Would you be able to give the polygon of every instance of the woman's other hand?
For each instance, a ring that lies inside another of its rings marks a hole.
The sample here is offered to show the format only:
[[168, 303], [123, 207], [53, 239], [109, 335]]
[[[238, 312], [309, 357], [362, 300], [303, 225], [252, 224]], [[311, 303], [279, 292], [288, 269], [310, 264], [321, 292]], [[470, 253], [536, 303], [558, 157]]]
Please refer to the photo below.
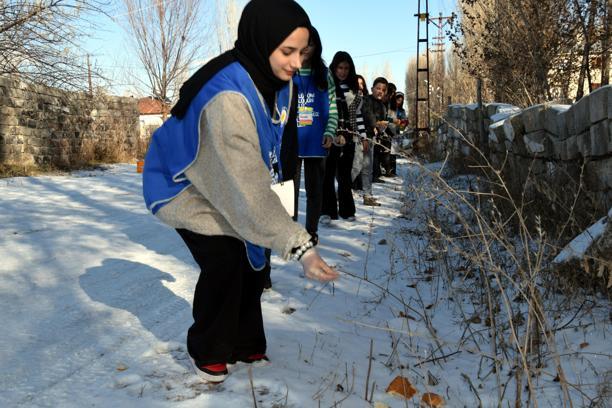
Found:
[[337, 146], [343, 146], [345, 143], [346, 145], [346, 140], [344, 136], [342, 135], [337, 135], [335, 139], [334, 144]]
[[323, 147], [327, 149], [328, 149], [332, 146], [333, 140], [333, 138], [329, 136], [325, 136], [323, 141], [322, 146]]
[[384, 131], [387, 127], [389, 122], [385, 120], [383, 121], [378, 121], [376, 122], [376, 126], [379, 130], [380, 131]]

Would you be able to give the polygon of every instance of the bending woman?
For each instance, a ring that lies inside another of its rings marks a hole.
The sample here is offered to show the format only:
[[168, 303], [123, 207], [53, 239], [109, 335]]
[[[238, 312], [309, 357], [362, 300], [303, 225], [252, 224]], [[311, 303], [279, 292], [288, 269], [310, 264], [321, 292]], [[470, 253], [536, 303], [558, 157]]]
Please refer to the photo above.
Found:
[[291, 78], [301, 66], [301, 54], [308, 44], [310, 23], [305, 11], [293, 0], [251, 0], [244, 9], [240, 20], [235, 48], [213, 59], [193, 75], [182, 87], [179, 100], [172, 110], [172, 116], [153, 136], [145, 161], [143, 187], [146, 206], [165, 223], [176, 229], [201, 269], [193, 300], [193, 324], [188, 331], [187, 347], [197, 372], [205, 381], [222, 382], [228, 374], [227, 363], [242, 361], [249, 363], [268, 360], [260, 300], [263, 288], [265, 260], [264, 248], [270, 248], [286, 259], [299, 260], [307, 277], [323, 281], [333, 280], [339, 275], [317, 255], [312, 237], [298, 224], [293, 221], [271, 186], [283, 177], [279, 159], [282, 133], [287, 121], [292, 92]]

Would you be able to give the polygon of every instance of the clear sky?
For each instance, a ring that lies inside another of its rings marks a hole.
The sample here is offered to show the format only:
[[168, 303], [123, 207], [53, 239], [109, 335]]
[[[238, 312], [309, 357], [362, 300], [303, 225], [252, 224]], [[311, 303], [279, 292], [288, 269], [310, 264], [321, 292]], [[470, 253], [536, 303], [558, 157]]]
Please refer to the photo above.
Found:
[[[339, 50], [347, 51], [353, 57], [358, 73], [364, 74], [370, 88], [374, 77], [387, 75], [390, 82], [394, 82], [400, 90], [404, 88], [406, 67], [410, 57], [416, 56], [417, 40], [417, 18], [413, 16], [418, 12], [417, 0], [298, 0], [308, 13], [314, 26], [319, 30], [323, 45], [323, 55], [327, 63], [331, 62], [334, 53]], [[455, 9], [455, 0], [429, 0], [429, 11], [432, 16], [438, 16], [440, 11], [445, 16], [449, 16]], [[430, 24], [430, 43], [438, 30]], [[390, 67], [390, 74], [384, 69], [387, 62]], [[425, 1], [421, 0], [423, 11]]]
[[[369, 87], [376, 76], [386, 75], [390, 81], [395, 83], [399, 89], [403, 91], [406, 67], [409, 59], [416, 55], [417, 35], [416, 31], [417, 19], [414, 15], [417, 11], [417, 0], [297, 0], [308, 13], [314, 26], [318, 29], [322, 39], [325, 59], [329, 63], [337, 50], [347, 51], [353, 56], [358, 73], [365, 74]], [[138, 60], [131, 50], [119, 25], [111, 19], [105, 17], [101, 20], [94, 39], [88, 41], [84, 47], [86, 52], [91, 53], [93, 61], [112, 79], [114, 93], [123, 93], [134, 77], [144, 75]], [[455, 9], [456, 0], [430, 0], [429, 9], [431, 17], [437, 17], [441, 12], [444, 17], [450, 15]], [[120, 0], [112, 0], [111, 15], [120, 17], [121, 11]], [[430, 24], [430, 43], [437, 34], [437, 28]], [[204, 4], [215, 4], [210, 0], [204, 0]], [[238, 0], [242, 6], [246, 1]]]

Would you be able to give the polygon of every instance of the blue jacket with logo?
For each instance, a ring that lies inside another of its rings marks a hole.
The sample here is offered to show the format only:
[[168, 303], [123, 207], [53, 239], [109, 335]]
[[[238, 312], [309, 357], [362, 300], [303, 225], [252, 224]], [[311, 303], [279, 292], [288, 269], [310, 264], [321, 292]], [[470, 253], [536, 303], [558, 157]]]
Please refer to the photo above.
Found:
[[[220, 70], [202, 88], [192, 102], [185, 116], [181, 120], [171, 117], [153, 134], [145, 160], [143, 175], [143, 194], [147, 207], [153, 214], [191, 185], [185, 174], [186, 170], [193, 164], [197, 157], [201, 136], [199, 131], [200, 115], [207, 104], [218, 94], [224, 92], [237, 92], [245, 97], [254, 116], [259, 137], [262, 159], [270, 170], [272, 185], [281, 177], [280, 152], [283, 129], [287, 121], [290, 99], [290, 85], [279, 91], [277, 96], [278, 120], [275, 120], [264, 102], [247, 72], [237, 61]], [[264, 268], [266, 261], [263, 248], [247, 242], [247, 252], [252, 265], [256, 269]]]
[[297, 125], [298, 141], [298, 154], [300, 158], [317, 157], [326, 157], [329, 151], [322, 146], [323, 141], [323, 137], [329, 117], [329, 98], [327, 89], [322, 90], [318, 88], [312, 75], [300, 75], [299, 72], [294, 78], [294, 83], [297, 87], [298, 99]]

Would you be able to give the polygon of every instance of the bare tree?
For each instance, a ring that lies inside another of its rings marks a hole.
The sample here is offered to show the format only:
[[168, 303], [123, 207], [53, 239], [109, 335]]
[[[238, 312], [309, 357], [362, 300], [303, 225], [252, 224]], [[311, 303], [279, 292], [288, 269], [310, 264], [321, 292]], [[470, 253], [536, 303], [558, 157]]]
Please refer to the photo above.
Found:
[[389, 82], [393, 82], [394, 80], [393, 76], [393, 72], [390, 61], [386, 59], [383, 65], [382, 74], [382, 76], [388, 80]]
[[80, 48], [78, 41], [88, 36], [83, 21], [92, 15], [103, 12], [106, 3], [102, 0], [0, 0], [0, 75], [5, 74], [31, 82], [69, 89], [82, 89], [90, 85], [88, 79], [99, 74], [88, 67], [87, 53]]
[[[448, 52], [430, 60], [431, 82], [428, 87], [425, 80], [421, 78], [419, 85], [419, 95], [423, 96], [429, 91], [432, 124], [435, 128], [439, 119], [446, 113], [448, 102], [464, 104], [472, 103], [476, 101], [475, 75], [467, 71], [458, 54], [452, 50]], [[406, 95], [405, 99], [408, 111], [410, 123], [415, 124], [416, 119], [414, 111], [417, 85], [416, 76], [417, 59], [413, 56], [408, 62], [405, 80]], [[492, 99], [491, 92], [486, 92], [483, 96], [487, 101]], [[420, 66], [425, 66], [425, 55], [421, 54]], [[420, 116], [419, 126], [427, 126], [423, 120], [425, 116]]]
[[584, 94], [584, 83], [587, 79], [589, 87], [589, 90], [592, 90], [592, 82], [590, 61], [591, 53], [595, 35], [595, 21], [597, 14], [598, 1], [592, 0], [589, 5], [583, 4], [578, 0], [574, 0], [574, 4], [580, 18], [580, 25], [582, 29], [583, 44], [582, 57], [582, 62], [580, 66], [580, 71], [578, 81], [576, 99], [580, 99]]
[[601, 65], [602, 69], [601, 76], [601, 85], [604, 86], [609, 84], [610, 67], [610, 25], [612, 25], [612, 16], [610, 4], [608, 0], [602, 0], [602, 16], [603, 20], [602, 35], [602, 40], [601, 42], [602, 48]]
[[584, 54], [583, 41], [593, 41], [580, 33], [581, 10], [584, 9], [585, 0], [460, 0], [459, 4], [461, 15], [454, 41], [462, 61], [470, 73], [481, 78], [495, 89], [495, 100], [524, 106], [551, 100], [555, 95], [552, 88], [561, 88], [564, 97], [568, 99], [568, 85], [581, 65], [577, 56]]
[[357, 73], [363, 76], [366, 81], [366, 83], [369, 87], [371, 84], [370, 82], [369, 84], [369, 79], [370, 71], [369, 66], [367, 62], [364, 62], [361, 66]]
[[240, 14], [239, 6], [235, 0], [217, 0], [216, 5], [217, 12], [216, 27], [219, 51], [220, 53], [228, 50], [232, 48], [237, 37], [237, 30]]
[[187, 76], [193, 63], [202, 52], [204, 40], [207, 36], [201, 31], [197, 30], [199, 22], [204, 19], [200, 12], [202, 0], [123, 0], [126, 11], [126, 28], [134, 45], [135, 50], [146, 74], [148, 87], [151, 94], [162, 102], [164, 119], [167, 115], [166, 106], [175, 99], [181, 84]]

